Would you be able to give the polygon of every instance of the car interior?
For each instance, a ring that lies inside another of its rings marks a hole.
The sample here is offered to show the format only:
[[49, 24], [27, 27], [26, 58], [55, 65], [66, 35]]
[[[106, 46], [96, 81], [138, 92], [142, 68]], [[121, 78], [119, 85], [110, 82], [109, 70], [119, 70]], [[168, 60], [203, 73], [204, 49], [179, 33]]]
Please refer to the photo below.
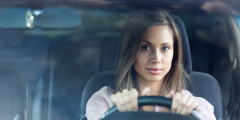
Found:
[[[111, 11], [103, 10], [93, 10], [83, 9], [79, 10], [81, 18], [81, 25], [73, 29], [43, 30], [40, 34], [33, 30], [0, 28], [0, 66], [0, 87], [0, 95], [5, 96], [0, 98], [0, 102], [1, 106], [0, 111], [5, 111], [0, 115], [0, 119], [19, 120], [25, 119], [32, 120], [75, 120], [84, 119], [86, 104], [91, 95], [102, 87], [108, 85], [114, 87], [114, 81], [110, 81], [114, 78], [114, 72], [118, 58], [121, 35], [125, 21], [134, 11], [120, 10]], [[187, 89], [198, 96], [203, 97], [209, 101], [214, 107], [214, 114], [218, 120], [226, 119], [226, 106], [229, 100], [229, 87], [231, 80], [230, 73], [232, 66], [229, 56], [229, 46], [232, 38], [226, 18], [219, 16], [212, 16], [205, 14], [192, 14], [173, 12], [176, 16], [174, 19], [180, 29], [183, 41], [184, 61], [185, 68], [190, 75], [195, 84]], [[13, 86], [17, 83], [20, 87]], [[7, 109], [11, 114], [6, 113]], [[17, 105], [19, 109], [15, 109]]]

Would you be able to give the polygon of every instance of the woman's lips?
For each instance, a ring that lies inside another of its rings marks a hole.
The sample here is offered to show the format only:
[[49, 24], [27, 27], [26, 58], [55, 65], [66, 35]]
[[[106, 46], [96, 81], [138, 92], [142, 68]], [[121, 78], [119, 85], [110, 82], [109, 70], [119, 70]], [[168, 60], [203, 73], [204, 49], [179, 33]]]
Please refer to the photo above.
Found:
[[155, 68], [147, 68], [147, 69], [151, 74], [155, 75], [159, 74], [162, 70], [163, 69]]

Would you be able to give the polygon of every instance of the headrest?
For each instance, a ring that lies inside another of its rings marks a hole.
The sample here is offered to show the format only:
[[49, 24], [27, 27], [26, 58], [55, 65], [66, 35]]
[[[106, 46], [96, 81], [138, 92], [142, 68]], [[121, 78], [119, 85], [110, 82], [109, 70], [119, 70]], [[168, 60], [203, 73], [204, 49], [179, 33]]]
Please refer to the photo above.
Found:
[[[175, 15], [171, 15], [171, 16], [178, 27], [178, 28], [181, 38], [183, 57], [183, 66], [185, 70], [188, 74], [190, 74], [192, 70], [192, 65], [191, 56], [189, 44], [188, 38], [184, 24], [181, 19], [180, 17], [179, 19], [179, 17]], [[117, 53], [116, 60], [116, 68], [117, 66], [119, 59], [120, 52], [122, 40], [122, 36], [121, 39], [120, 39]]]

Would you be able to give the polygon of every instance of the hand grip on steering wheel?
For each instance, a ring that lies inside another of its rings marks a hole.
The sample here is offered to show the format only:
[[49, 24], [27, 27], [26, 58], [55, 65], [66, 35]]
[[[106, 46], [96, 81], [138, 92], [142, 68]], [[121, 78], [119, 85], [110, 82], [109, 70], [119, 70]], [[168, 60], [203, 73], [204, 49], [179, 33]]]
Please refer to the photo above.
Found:
[[[171, 109], [172, 101], [172, 99], [170, 98], [161, 97], [157, 96], [140, 96], [142, 97], [138, 97], [138, 103], [139, 107], [146, 105], [156, 105], [166, 107]], [[118, 109], [115, 105], [114, 107], [110, 108], [107, 112], [102, 115], [101, 119], [109, 115], [110, 114], [111, 114], [118, 111]], [[203, 120], [201, 116], [194, 110], [192, 110], [192, 112], [190, 114], [201, 120]]]

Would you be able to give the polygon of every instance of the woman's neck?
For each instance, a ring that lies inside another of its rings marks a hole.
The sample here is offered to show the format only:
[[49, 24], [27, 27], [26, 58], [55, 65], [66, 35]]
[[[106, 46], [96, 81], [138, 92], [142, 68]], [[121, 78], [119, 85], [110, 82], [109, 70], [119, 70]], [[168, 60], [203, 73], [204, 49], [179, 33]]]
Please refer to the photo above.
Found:
[[150, 89], [150, 95], [153, 96], [159, 96], [161, 93], [161, 85], [163, 80], [158, 81], [156, 82], [152, 82], [148, 81], [143, 78], [139, 76], [139, 77], [136, 78], [138, 87], [139, 89], [139, 95], [141, 95], [144, 88], [149, 87]]

